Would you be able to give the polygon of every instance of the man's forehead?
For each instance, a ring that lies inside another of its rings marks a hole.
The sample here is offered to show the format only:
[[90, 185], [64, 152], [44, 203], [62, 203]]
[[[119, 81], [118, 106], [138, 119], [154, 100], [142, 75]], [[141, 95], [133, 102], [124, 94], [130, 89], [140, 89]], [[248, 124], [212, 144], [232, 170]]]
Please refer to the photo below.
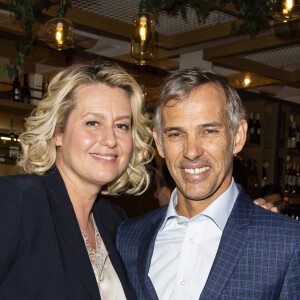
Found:
[[207, 118], [211, 117], [218, 118], [224, 116], [226, 111], [226, 97], [224, 93], [221, 88], [217, 89], [214, 84], [213, 87], [205, 88], [204, 90], [200, 87], [193, 91], [189, 96], [184, 99], [180, 99], [174, 98], [169, 100], [163, 108], [162, 106], [162, 115], [163, 119], [177, 118], [177, 117], [182, 119], [190, 117], [194, 117], [198, 114]]
[[[169, 107], [175, 107], [176, 105], [180, 105], [181, 103], [185, 104], [193, 99], [197, 98], [199, 99], [203, 94], [203, 101], [208, 101], [213, 98], [215, 100], [220, 101], [222, 105], [226, 104], [227, 102], [227, 97], [225, 92], [220, 86], [215, 83], [205, 83], [194, 88], [186, 95], [179, 95], [169, 99], [166, 101], [162, 108]], [[204, 96], [208, 96], [209, 95], [212, 97], [208, 98]]]

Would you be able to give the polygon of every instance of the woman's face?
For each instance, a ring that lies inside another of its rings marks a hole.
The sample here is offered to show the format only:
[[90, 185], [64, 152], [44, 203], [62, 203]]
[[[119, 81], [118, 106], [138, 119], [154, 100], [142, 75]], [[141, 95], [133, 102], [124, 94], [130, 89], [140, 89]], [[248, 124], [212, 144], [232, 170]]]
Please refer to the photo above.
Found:
[[99, 189], [104, 185], [116, 179], [126, 168], [129, 162], [131, 156], [133, 145], [131, 127], [131, 119], [132, 119], [130, 102], [126, 92], [120, 88], [112, 88], [104, 84], [97, 84], [93, 85], [82, 85], [76, 89], [75, 94], [77, 105], [70, 115], [64, 132], [56, 134], [54, 138], [57, 147], [58, 146], [56, 163], [64, 179], [79, 187], [81, 186], [86, 188], [95, 187]]

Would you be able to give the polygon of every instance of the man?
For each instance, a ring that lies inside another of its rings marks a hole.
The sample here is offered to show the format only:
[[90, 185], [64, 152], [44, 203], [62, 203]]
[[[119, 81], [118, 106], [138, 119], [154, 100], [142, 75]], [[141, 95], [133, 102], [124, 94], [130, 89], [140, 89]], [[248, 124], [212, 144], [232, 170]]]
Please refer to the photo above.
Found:
[[232, 177], [233, 154], [241, 151], [245, 143], [247, 128], [244, 109], [236, 91], [230, 87], [225, 79], [212, 72], [198, 69], [190, 69], [173, 74], [167, 78], [161, 89], [155, 120], [154, 136], [159, 154], [164, 158], [177, 187], [173, 192], [169, 204], [145, 216], [127, 221], [120, 227], [117, 237], [117, 245], [125, 264], [130, 279], [139, 299], [183, 300], [196, 299], [300, 299], [300, 223], [290, 218], [266, 210], [255, 205], [241, 187], [237, 185]]

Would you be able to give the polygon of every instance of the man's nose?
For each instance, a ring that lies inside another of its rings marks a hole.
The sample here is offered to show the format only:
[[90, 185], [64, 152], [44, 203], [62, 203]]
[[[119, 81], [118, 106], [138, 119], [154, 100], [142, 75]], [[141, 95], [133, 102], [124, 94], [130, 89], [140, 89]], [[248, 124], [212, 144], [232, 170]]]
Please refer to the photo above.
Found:
[[188, 137], [185, 144], [184, 149], [184, 157], [192, 161], [199, 157], [201, 157], [204, 153], [204, 149], [202, 144], [200, 140], [195, 137]]

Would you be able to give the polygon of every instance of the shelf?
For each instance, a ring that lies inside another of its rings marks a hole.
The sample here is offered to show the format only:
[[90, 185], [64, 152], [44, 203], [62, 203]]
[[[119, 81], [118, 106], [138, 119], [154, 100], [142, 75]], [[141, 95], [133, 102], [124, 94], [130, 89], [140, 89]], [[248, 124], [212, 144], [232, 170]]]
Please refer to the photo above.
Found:
[[288, 156], [295, 156], [293, 157], [297, 156], [300, 157], [300, 151], [294, 151], [288, 150], [287, 153]]
[[245, 147], [250, 148], [263, 148], [262, 144], [259, 144], [247, 142], [245, 143]]
[[29, 115], [36, 106], [34, 105], [16, 102], [11, 101], [7, 100], [1, 100], [0, 98], [0, 114], [8, 116], [6, 115], [14, 116], [23, 117], [23, 118]]

